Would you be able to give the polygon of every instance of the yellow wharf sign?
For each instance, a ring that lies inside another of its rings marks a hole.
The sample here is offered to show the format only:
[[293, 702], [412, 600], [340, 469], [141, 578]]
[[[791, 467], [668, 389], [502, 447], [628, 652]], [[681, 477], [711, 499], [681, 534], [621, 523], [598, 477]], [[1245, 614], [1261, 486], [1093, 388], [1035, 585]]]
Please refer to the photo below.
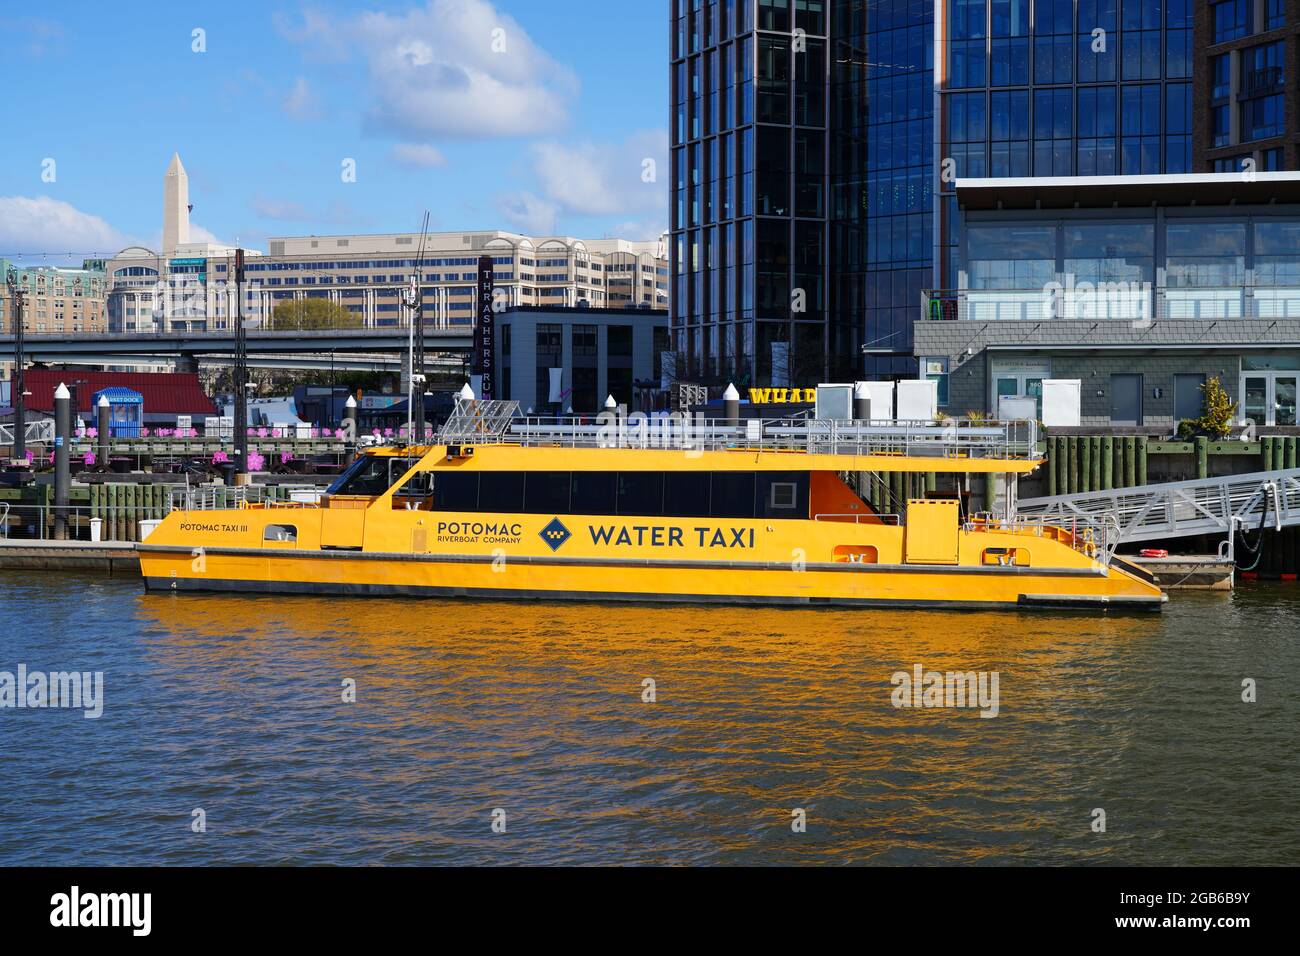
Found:
[[816, 399], [816, 388], [749, 388], [749, 399], [751, 403], [757, 404], [813, 403]]

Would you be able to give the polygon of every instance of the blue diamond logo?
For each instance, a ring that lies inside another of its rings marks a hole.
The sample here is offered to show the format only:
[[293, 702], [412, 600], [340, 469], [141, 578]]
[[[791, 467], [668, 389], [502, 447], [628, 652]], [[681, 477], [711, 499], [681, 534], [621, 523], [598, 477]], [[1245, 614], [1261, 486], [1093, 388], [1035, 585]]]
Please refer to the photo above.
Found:
[[572, 535], [565, 525], [555, 516], [538, 534], [553, 552], [558, 550]]

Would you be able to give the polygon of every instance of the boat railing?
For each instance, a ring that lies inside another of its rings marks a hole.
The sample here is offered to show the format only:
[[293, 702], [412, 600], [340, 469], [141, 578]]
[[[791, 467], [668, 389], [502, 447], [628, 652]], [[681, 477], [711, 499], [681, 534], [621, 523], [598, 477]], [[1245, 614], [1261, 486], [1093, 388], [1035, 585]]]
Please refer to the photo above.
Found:
[[965, 522], [964, 529], [968, 531], [1004, 531], [1022, 534], [1027, 533], [1060, 541], [1104, 566], [1109, 566], [1120, 541], [1119, 524], [1112, 516], [1074, 518], [1067, 520], [1044, 516], [1020, 515], [1010, 519], [1003, 516], [977, 512]]
[[199, 511], [220, 510], [244, 507], [254, 503], [263, 503], [265, 486], [253, 485], [239, 485], [227, 486], [204, 485], [173, 488], [171, 492], [171, 510]]
[[583, 448], [621, 448], [717, 451], [797, 452], [851, 456], [879, 456], [1021, 460], [1038, 458], [1036, 421], [974, 421], [970, 420], [866, 422], [822, 419], [751, 419], [735, 422], [692, 414], [649, 416], [636, 413], [626, 416], [605, 412], [593, 417], [543, 417], [521, 416], [504, 421], [494, 414], [475, 419], [467, 414], [440, 435], [439, 442], [461, 444], [505, 444]]
[[871, 513], [857, 513], [817, 513], [812, 516], [814, 521], [837, 521], [848, 523], [850, 519], [854, 524], [871, 523], [898, 526], [903, 525], [903, 517], [899, 514]]

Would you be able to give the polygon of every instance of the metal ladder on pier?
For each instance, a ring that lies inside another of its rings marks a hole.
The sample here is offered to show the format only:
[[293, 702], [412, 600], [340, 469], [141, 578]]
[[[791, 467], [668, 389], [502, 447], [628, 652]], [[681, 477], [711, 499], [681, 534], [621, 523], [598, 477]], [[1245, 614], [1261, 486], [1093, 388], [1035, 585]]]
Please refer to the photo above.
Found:
[[1118, 543], [1222, 533], [1227, 535], [1238, 529], [1254, 530], [1262, 526], [1275, 530], [1300, 525], [1300, 468], [1253, 473], [1020, 500], [1016, 513], [1065, 524], [1076, 518], [1103, 519], [1113, 516], [1118, 523]]

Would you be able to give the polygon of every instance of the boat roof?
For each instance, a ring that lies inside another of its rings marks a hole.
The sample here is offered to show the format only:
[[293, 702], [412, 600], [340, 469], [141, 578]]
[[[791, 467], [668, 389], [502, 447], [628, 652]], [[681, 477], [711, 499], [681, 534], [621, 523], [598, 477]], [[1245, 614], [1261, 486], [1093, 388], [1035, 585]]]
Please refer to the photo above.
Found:
[[[1043, 462], [1038, 449], [1038, 427], [1035, 421], [1004, 422], [963, 419], [885, 422], [799, 418], [732, 420], [706, 417], [701, 413], [662, 416], [622, 415], [612, 409], [595, 416], [540, 418], [520, 415], [517, 402], [460, 400], [439, 433], [436, 446], [417, 449], [429, 465], [444, 464], [488, 470], [613, 470], [860, 471], [980, 473], [1030, 473]], [[413, 450], [402, 445], [376, 448], [373, 453], [410, 456]]]
[[798, 450], [761, 450], [740, 448], [708, 450], [674, 448], [578, 447], [559, 445], [523, 445], [498, 443], [477, 445], [385, 446], [367, 449], [366, 454], [408, 458], [418, 453], [424, 466], [489, 471], [823, 471], [841, 472], [864, 471], [924, 473], [1000, 473], [1029, 474], [1042, 464], [1042, 458], [977, 457], [937, 454], [844, 454]]

